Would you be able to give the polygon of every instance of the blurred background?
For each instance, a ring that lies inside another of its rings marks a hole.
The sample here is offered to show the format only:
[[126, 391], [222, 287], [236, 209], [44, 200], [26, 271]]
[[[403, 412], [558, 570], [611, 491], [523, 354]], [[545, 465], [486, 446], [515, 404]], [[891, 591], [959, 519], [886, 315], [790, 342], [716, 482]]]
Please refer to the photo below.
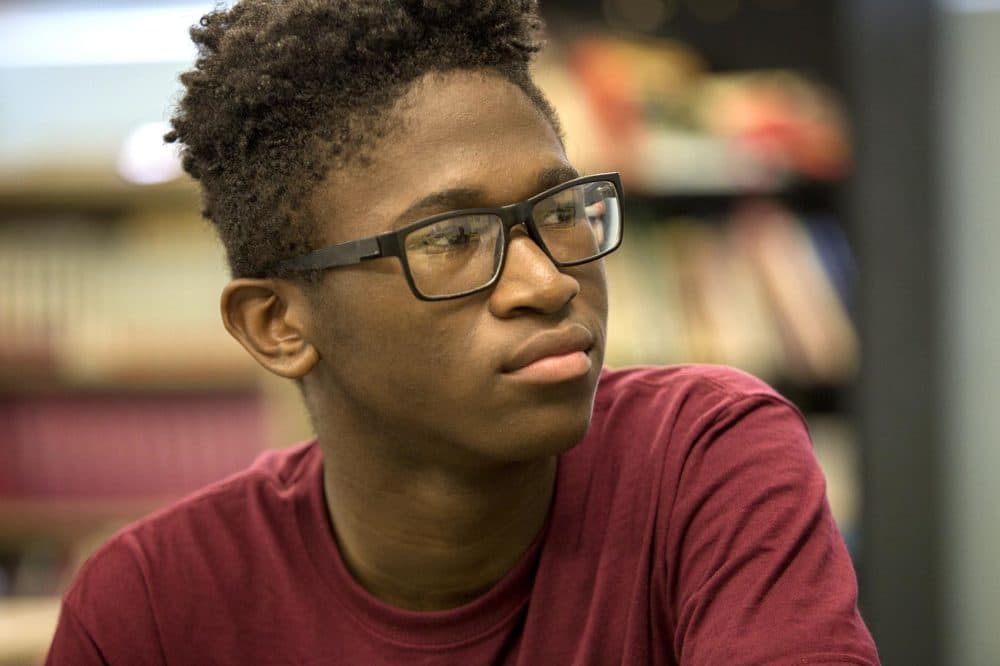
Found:
[[[584, 171], [620, 170], [628, 193], [627, 243], [607, 261], [612, 293], [608, 364], [704, 362], [731, 364], [755, 373], [792, 398], [807, 416], [835, 514], [859, 571], [862, 609], [887, 664], [1000, 665], [1000, 450], [1000, 350], [1000, 308], [997, 304], [1000, 182], [1000, 0], [541, 0], [550, 38], [535, 74], [563, 117], [571, 159]], [[213, 6], [208, 2], [0, 2], [0, 664], [32, 664], [42, 659], [57, 618], [59, 595], [87, 555], [122, 524], [248, 464], [259, 451], [304, 440], [311, 432], [293, 385], [260, 372], [220, 325], [217, 297], [227, 277], [221, 250], [199, 214], [198, 194], [161, 138], [180, 91], [177, 75], [194, 61], [186, 29]]]

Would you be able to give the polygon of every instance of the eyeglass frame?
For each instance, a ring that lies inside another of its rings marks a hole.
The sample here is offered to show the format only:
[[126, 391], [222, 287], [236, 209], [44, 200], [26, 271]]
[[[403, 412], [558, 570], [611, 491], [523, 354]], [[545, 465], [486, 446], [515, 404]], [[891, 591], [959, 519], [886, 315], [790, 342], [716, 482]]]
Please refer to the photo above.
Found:
[[[558, 269], [585, 264], [604, 257], [620, 247], [624, 234], [623, 194], [620, 175], [617, 171], [583, 176], [569, 180], [522, 201], [499, 207], [484, 207], [449, 211], [421, 219], [395, 230], [318, 249], [299, 256], [281, 260], [272, 265], [270, 273], [289, 271], [299, 273], [353, 265], [383, 257], [397, 257], [402, 265], [404, 276], [412, 292], [418, 299], [426, 301], [441, 301], [464, 297], [489, 289], [499, 280], [505, 266], [511, 228], [523, 224], [532, 241], [541, 249]], [[495, 273], [486, 284], [459, 293], [440, 296], [431, 296], [421, 293], [414, 281], [406, 255], [404, 241], [409, 234], [421, 228], [447, 219], [472, 215], [493, 215], [501, 219], [501, 257]], [[539, 201], [565, 190], [591, 182], [609, 182], [614, 185], [618, 202], [619, 232], [617, 241], [614, 245], [587, 259], [565, 262], [557, 260], [543, 241], [532, 217], [532, 210]]]

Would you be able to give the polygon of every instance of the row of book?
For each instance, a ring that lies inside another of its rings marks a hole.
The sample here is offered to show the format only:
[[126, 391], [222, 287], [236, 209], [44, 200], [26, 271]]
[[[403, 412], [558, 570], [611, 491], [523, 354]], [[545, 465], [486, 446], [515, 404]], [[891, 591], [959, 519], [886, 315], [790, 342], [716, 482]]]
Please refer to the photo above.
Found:
[[[0, 397], [0, 445], [4, 461], [0, 468], [0, 500], [61, 500], [77, 505], [81, 502], [158, 500], [185, 494], [246, 466], [266, 445], [265, 411], [260, 396], [251, 391], [232, 392], [150, 394], [146, 393], [21, 395]], [[0, 510], [0, 528], [5, 516]]]
[[[744, 202], [718, 219], [629, 220], [622, 249], [608, 258], [611, 299], [608, 362], [614, 365], [700, 361], [730, 364], [763, 376], [805, 384], [840, 384], [852, 379], [858, 364], [858, 345], [850, 311], [854, 274], [853, 260], [840, 224], [824, 219], [799, 219], [775, 201]], [[23, 382], [32, 375], [69, 384], [140, 385], [144, 382], [219, 385], [252, 377], [253, 362], [222, 328], [218, 311], [219, 292], [226, 279], [220, 252], [208, 236], [160, 232], [154, 239], [130, 230], [117, 235], [87, 227], [57, 224], [40, 229], [0, 226], [0, 382]]]
[[56, 380], [69, 384], [110, 385], [181, 382], [227, 383], [246, 374], [251, 365], [247, 356], [221, 327], [218, 300], [226, 278], [221, 252], [205, 229], [178, 229], [89, 223], [85, 220], [47, 220], [42, 224], [4, 223], [0, 233], [0, 383]]
[[608, 257], [610, 300], [608, 362], [613, 365], [652, 363], [705, 362], [733, 365], [765, 378], [802, 385], [843, 385], [854, 378], [859, 362], [858, 340], [851, 314], [854, 273], [853, 259], [841, 226], [826, 219], [800, 219], [777, 202], [760, 200], [739, 204], [725, 215], [712, 219], [677, 218], [642, 222], [630, 219], [621, 251]]
[[218, 315], [218, 296], [226, 277], [221, 255], [207, 228], [197, 224], [134, 224], [82, 217], [9, 220], [0, 225], [0, 434], [0, 533], [22, 533], [47, 524], [46, 529], [72, 531], [115, 516], [131, 517], [243, 467], [269, 443], [268, 410], [252, 381], [253, 363], [223, 329]]

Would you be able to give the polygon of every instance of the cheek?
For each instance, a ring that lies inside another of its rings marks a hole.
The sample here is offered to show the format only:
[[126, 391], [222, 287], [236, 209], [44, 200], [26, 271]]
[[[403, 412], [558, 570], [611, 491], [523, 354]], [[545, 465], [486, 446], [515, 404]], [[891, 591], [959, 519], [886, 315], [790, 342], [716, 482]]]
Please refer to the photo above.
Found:
[[580, 302], [579, 306], [585, 307], [600, 315], [602, 323], [606, 319], [608, 307], [607, 283], [604, 260], [598, 261], [565, 270], [579, 282], [581, 290], [577, 298]]
[[[432, 374], [431, 381], [439, 383], [444, 380], [460, 385], [473, 377], [477, 368], [481, 368], [488, 359], [484, 358], [488, 350], [483, 348], [484, 338], [479, 331], [481, 324], [477, 312], [472, 308], [456, 311], [451, 304], [445, 304], [443, 308], [432, 307], [433, 313], [425, 319], [421, 319], [416, 325], [421, 331], [420, 349], [422, 354], [422, 367]], [[461, 305], [458, 300], [453, 303]]]
[[315, 345], [335, 376], [346, 376], [348, 372], [363, 373], [368, 372], [383, 373], [383, 369], [399, 358], [400, 343], [394, 320], [400, 309], [399, 296], [393, 293], [391, 277], [347, 269], [329, 274], [322, 285], [323, 294], [316, 302], [314, 324], [311, 331]]
[[331, 293], [318, 320], [317, 344], [337, 383], [398, 395], [407, 391], [425, 393], [430, 386], [439, 392], [445, 383], [461, 382], [469, 376], [468, 368], [477, 355], [473, 352], [475, 317], [471, 307], [456, 300], [437, 303], [421, 301], [412, 295], [402, 275], [372, 276], [355, 290], [362, 298], [345, 298], [346, 281], [337, 284], [338, 290]]

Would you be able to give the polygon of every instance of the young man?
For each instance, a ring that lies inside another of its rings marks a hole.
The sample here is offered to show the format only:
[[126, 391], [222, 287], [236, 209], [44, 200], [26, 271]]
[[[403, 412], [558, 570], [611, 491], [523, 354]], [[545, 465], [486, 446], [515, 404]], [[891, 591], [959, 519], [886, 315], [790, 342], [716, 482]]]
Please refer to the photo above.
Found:
[[175, 664], [875, 664], [878, 655], [857, 610], [854, 573], [824, 498], [824, 484], [798, 411], [764, 384], [736, 371], [696, 366], [602, 371], [607, 303], [602, 256], [618, 246], [621, 228], [621, 184], [614, 173], [580, 178], [565, 155], [554, 113], [527, 74], [539, 24], [532, 0], [248, 0], [206, 16], [192, 33], [201, 50], [169, 138], [183, 142], [185, 167], [203, 186], [205, 210], [225, 245], [234, 278], [221, 297], [224, 325], [263, 367], [300, 383], [318, 439], [261, 457], [252, 467], [122, 531], [89, 561], [67, 593], [50, 663]]

